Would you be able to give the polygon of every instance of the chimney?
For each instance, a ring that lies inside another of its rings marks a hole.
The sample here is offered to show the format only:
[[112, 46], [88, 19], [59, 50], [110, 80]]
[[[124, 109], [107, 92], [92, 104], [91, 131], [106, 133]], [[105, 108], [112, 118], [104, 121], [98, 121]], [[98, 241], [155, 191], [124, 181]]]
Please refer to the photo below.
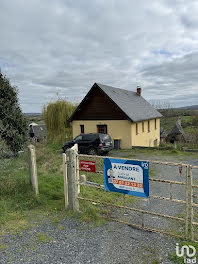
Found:
[[141, 87], [139, 86], [137, 86], [137, 93], [140, 97], [141, 95]]

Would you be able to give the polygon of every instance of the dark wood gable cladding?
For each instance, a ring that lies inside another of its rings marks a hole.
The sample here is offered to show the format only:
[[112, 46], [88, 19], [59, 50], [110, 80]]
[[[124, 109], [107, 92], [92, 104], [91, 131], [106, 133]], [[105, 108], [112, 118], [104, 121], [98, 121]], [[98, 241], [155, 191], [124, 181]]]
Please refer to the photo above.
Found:
[[79, 106], [71, 118], [73, 120], [124, 120], [128, 119], [127, 115], [105, 94], [97, 84], [94, 84], [94, 85], [90, 91]]

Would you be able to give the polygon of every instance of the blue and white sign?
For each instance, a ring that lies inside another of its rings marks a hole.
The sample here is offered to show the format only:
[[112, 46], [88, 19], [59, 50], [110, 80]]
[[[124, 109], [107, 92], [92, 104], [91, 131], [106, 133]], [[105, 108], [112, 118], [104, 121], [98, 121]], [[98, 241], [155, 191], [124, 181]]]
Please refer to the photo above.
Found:
[[113, 192], [117, 192], [135, 196], [145, 197], [149, 197], [149, 162], [144, 161], [126, 160], [109, 158], [105, 158], [103, 163], [104, 169], [104, 182], [105, 190]]

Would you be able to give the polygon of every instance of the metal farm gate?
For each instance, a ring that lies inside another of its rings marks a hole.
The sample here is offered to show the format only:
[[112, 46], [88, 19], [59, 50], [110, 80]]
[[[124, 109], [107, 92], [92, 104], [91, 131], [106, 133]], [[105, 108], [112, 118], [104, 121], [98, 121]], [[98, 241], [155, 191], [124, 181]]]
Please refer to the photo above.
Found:
[[[98, 206], [102, 216], [107, 219], [126, 224], [133, 227], [145, 230], [169, 235], [193, 241], [198, 241], [198, 177], [197, 173], [198, 166], [192, 166], [188, 164], [159, 161], [148, 161], [150, 165], [150, 173], [149, 182], [150, 194], [148, 198], [135, 197], [123, 194], [104, 191], [103, 161], [105, 156], [96, 156], [82, 155], [78, 154], [76, 148], [72, 148], [63, 154], [64, 170], [65, 196], [65, 204], [67, 208], [74, 210], [79, 210], [82, 203], [91, 203], [92, 206]], [[84, 160], [92, 162], [95, 167], [95, 172], [90, 171], [86, 171], [86, 168], [82, 168]]]

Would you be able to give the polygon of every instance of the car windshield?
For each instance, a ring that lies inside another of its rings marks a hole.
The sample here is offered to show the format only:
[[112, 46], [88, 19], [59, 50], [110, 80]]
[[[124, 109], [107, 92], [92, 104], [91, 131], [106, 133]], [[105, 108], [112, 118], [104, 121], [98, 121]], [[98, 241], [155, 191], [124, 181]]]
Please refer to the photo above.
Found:
[[82, 140], [82, 136], [80, 135], [78, 136], [72, 140], [76, 142], [77, 141]]
[[100, 135], [101, 142], [102, 141], [105, 142], [103, 141], [107, 141], [111, 140], [110, 136], [107, 134], [104, 134]]

